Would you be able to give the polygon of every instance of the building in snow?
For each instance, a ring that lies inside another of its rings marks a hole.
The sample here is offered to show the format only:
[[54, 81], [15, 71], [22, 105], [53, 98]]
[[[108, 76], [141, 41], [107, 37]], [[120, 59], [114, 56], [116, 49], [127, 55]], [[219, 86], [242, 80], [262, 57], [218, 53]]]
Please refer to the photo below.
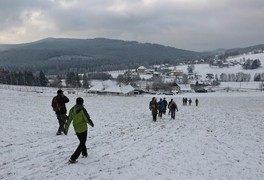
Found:
[[146, 69], [146, 67], [142, 66], [141, 66], [137, 68], [137, 72], [140, 74], [141, 74], [145, 73]]
[[88, 93], [97, 94], [117, 95], [134, 95], [135, 88], [134, 88], [130, 85], [119, 85], [114, 82], [115, 81], [108, 80], [107, 81], [99, 82], [95, 85], [89, 89], [88, 88]]

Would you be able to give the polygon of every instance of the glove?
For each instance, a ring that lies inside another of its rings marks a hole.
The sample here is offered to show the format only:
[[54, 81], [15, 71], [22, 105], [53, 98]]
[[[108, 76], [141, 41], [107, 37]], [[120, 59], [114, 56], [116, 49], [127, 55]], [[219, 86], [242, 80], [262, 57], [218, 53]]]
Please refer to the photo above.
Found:
[[88, 120], [88, 124], [92, 127], [94, 127], [94, 124], [92, 120], [90, 120], [92, 119]]

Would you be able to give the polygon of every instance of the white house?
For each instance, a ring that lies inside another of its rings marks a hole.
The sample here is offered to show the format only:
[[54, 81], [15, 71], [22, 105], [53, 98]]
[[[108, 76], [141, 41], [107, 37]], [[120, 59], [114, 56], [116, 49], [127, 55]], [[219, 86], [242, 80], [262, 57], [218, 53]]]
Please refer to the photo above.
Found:
[[140, 73], [145, 73], [145, 72], [147, 68], [143, 66], [141, 66], [137, 68], [137, 72]]
[[190, 84], [178, 84], [178, 85], [180, 88], [180, 92], [192, 92], [192, 90]]

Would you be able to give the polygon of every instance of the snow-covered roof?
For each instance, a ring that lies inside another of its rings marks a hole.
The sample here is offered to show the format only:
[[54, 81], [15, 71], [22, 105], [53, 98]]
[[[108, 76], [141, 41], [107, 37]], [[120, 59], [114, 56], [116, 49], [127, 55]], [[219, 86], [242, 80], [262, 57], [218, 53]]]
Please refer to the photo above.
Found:
[[141, 79], [150, 79], [154, 76], [151, 74], [141, 74], [139, 75]]
[[122, 93], [121, 88], [118, 86], [111, 86], [107, 88], [103, 91], [105, 92], [116, 93]]
[[100, 82], [94, 86], [89, 89], [89, 91], [94, 91], [110, 93], [117, 93], [126, 94], [131, 92], [135, 90], [134, 89], [131, 85], [122, 85], [120, 86], [116, 84], [112, 81], [111, 80], [107, 80], [107, 81]]
[[107, 88], [110, 87], [115, 86], [115, 82], [111, 80], [105, 80], [107, 81], [99, 82], [89, 89], [89, 91], [102, 91]]
[[104, 83], [100, 82], [99, 83], [89, 89], [89, 91], [102, 91], [104, 88], [103, 84]]
[[190, 84], [178, 84], [178, 85], [182, 91], [191, 91], [191, 87]]
[[126, 94], [131, 92], [135, 90], [134, 89], [131, 85], [126, 85], [128, 86], [124, 86], [122, 87], [121, 85], [121, 90], [123, 94]]
[[146, 70], [146, 67], [142, 66], [141, 66], [139, 67], [138, 68], [138, 69], [145, 70]]

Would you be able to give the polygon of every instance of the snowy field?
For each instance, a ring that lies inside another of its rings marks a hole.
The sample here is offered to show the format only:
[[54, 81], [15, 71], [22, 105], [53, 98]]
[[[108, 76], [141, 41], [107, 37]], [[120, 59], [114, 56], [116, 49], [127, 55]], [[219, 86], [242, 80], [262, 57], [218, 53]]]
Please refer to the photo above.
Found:
[[[40, 93], [16, 91], [0, 89], [1, 108], [0, 125], [0, 179], [12, 180], [45, 179], [111, 179], [115, 180], [146, 179], [153, 180], [157, 179], [188, 180], [264, 180], [264, 174], [264, 92], [240, 92], [195, 94], [195, 93], [178, 95], [173, 97], [180, 108], [175, 120], [170, 119], [168, 115], [153, 123], [148, 106], [151, 96], [131, 97], [101, 96], [86, 96], [80, 93], [76, 95], [66, 95], [71, 99], [67, 106], [68, 110], [73, 106], [77, 96], [82, 96], [85, 101], [85, 105], [96, 127], [89, 129], [87, 144], [89, 154], [88, 158], [79, 158], [78, 163], [69, 165], [67, 161], [78, 145], [78, 141], [71, 125], [68, 135], [55, 136], [58, 124], [50, 105], [50, 101], [56, 91]], [[193, 99], [198, 98], [200, 102], [198, 107], [193, 106], [182, 106], [181, 99], [186, 96]], [[167, 100], [173, 98], [167, 95]]]

